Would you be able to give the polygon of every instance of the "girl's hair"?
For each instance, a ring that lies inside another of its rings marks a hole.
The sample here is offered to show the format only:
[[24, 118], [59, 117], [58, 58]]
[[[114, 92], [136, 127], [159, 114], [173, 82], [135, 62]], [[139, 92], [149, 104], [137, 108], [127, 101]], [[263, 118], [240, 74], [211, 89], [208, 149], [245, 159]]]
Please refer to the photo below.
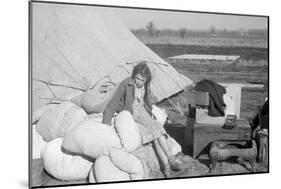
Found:
[[[137, 74], [141, 74], [142, 76], [146, 78], [146, 81], [144, 85], [145, 87], [144, 101], [147, 105], [152, 106], [147, 102], [151, 102], [152, 99], [148, 99], [152, 97], [150, 96], [149, 95], [150, 88], [150, 84], [152, 77], [151, 72], [148, 66], [147, 65], [146, 61], [142, 61], [136, 65], [133, 69], [132, 73], [131, 78], [135, 79], [135, 77]], [[152, 107], [148, 107], [151, 109], [152, 109]]]
[[142, 61], [136, 65], [133, 69], [131, 77], [134, 79], [136, 78], [134, 77], [138, 74], [141, 74], [145, 79], [146, 77], [146, 81], [145, 85], [149, 85], [151, 81], [152, 78], [151, 73], [148, 66], [147, 67], [146, 61]]

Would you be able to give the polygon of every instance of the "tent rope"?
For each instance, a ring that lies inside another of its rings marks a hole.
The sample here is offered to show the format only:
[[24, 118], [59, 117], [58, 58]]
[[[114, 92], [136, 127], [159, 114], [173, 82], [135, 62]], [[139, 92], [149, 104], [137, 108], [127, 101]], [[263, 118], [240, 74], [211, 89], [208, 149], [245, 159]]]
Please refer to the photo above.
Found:
[[168, 65], [163, 63], [150, 61], [146, 60], [142, 60], [138, 61], [126, 62], [126, 64], [133, 64], [133, 65], [138, 63], [142, 61], [144, 61], [148, 63], [156, 64], [157, 65], [168, 66]]
[[59, 101], [64, 102], [69, 101], [71, 100], [59, 98], [55, 97], [56, 98], [42, 97], [41, 96], [38, 98], [42, 99], [54, 101]]
[[70, 88], [83, 91], [87, 91], [85, 89], [71, 86], [63, 85], [64, 84], [59, 84], [47, 82], [43, 80], [37, 79], [33, 79], [33, 80], [41, 82], [46, 84], [47, 85], [56, 86]]
[[85, 86], [85, 84], [83, 78], [80, 74], [75, 68], [72, 64], [67, 58], [60, 50], [58, 47], [57, 49], [59, 53], [66, 61], [70, 66], [76, 73], [80, 78], [80, 81], [83, 86]]
[[50, 83], [46, 83], [47, 86], [51, 92], [54, 97], [56, 98], [56, 96], [52, 89], [51, 88], [49, 84]]
[[182, 109], [179, 104], [177, 105], [172, 102], [172, 100], [171, 100], [168, 98], [167, 97], [168, 100], [176, 109], [181, 115], [184, 115], [184, 111], [183, 113]]
[[100, 82], [106, 78], [107, 78], [111, 81], [106, 81], [112, 83], [115, 85], [115, 84], [112, 80], [109, 75], [106, 75], [104, 76], [97, 81], [90, 89], [94, 89]]

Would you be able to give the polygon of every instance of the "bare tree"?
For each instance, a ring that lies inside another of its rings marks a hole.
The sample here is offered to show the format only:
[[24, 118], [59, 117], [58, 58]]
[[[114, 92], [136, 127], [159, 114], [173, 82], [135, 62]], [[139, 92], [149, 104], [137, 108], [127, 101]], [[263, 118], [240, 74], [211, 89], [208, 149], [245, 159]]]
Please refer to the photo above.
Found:
[[209, 32], [212, 34], [214, 34], [216, 30], [214, 26], [211, 26]]
[[146, 26], [147, 32], [148, 30], [149, 37], [154, 37], [157, 29], [156, 28], [155, 24], [151, 21], [152, 22], [149, 22]]
[[185, 37], [187, 33], [187, 29], [186, 28], [183, 28], [179, 29], [180, 38], [184, 38]]

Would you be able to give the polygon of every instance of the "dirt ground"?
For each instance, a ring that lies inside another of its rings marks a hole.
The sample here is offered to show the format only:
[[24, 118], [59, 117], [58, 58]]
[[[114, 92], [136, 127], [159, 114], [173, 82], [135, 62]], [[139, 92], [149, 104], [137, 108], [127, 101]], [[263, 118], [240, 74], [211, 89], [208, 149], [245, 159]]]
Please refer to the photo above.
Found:
[[[249, 169], [249, 164], [241, 165], [236, 162], [222, 162], [216, 166], [216, 168], [212, 171], [210, 171], [209, 166], [209, 160], [194, 160], [189, 168], [183, 171], [179, 172], [174, 172], [170, 178], [183, 178], [207, 176], [224, 175], [243, 174], [256, 173], [260, 173], [267, 172], [267, 166], [263, 164], [256, 163], [257, 170], [254, 172]], [[88, 184], [87, 179], [74, 181], [61, 181], [56, 179], [51, 176], [45, 171], [43, 167], [43, 163], [41, 159], [33, 160], [33, 166], [32, 172], [33, 182], [33, 186], [52, 186], [65, 185], [63, 186], [71, 185], [75, 185]], [[154, 173], [151, 180], [156, 179], [165, 179], [163, 174], [159, 171]]]

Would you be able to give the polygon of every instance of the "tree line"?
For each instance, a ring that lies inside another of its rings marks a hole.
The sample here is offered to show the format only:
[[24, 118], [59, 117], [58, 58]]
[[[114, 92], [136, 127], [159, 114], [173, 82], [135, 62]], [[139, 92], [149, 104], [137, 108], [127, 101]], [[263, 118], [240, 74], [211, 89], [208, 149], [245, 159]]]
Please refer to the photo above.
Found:
[[267, 37], [268, 33], [267, 32], [269, 31], [265, 30], [246, 30], [241, 28], [237, 30], [227, 30], [226, 28], [222, 29], [218, 29], [213, 26], [206, 30], [193, 30], [186, 28], [182, 27], [178, 29], [168, 29], [170, 28], [162, 29], [158, 29], [155, 23], [151, 21], [146, 24], [145, 28], [135, 29], [131, 31], [136, 35], [142, 36], [145, 35], [151, 38], [157, 38], [161, 36], [170, 36], [184, 38], [190, 36], [215, 36], [236, 37], [242, 37], [240, 36], [249, 37]]

